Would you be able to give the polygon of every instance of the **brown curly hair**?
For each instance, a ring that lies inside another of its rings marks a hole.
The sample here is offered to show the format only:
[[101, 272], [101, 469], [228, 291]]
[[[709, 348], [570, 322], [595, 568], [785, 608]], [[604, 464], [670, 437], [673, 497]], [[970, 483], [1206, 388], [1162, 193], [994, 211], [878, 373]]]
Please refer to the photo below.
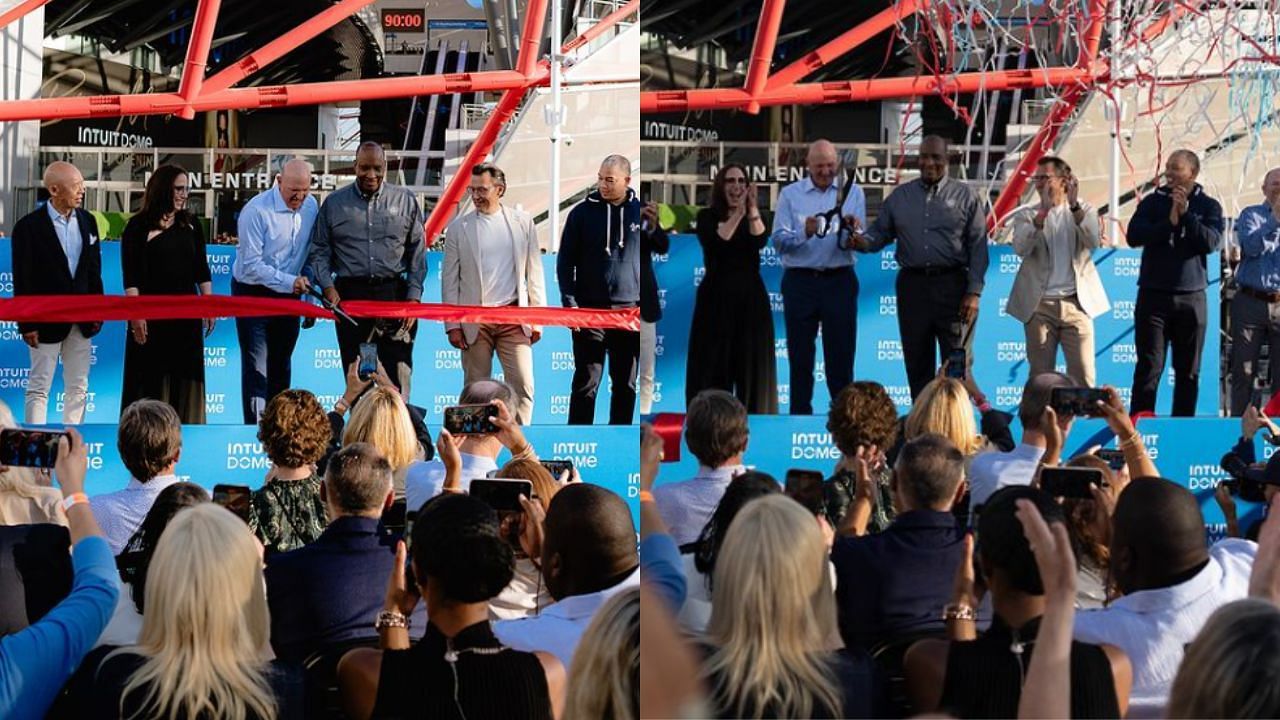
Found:
[[884, 451], [895, 443], [898, 432], [898, 423], [896, 406], [883, 386], [878, 383], [869, 381], [857, 381], [848, 385], [832, 400], [826, 427], [838, 449], [846, 455], [853, 456], [860, 445], [875, 445]]
[[266, 454], [276, 466], [284, 468], [297, 468], [317, 462], [324, 454], [332, 439], [332, 430], [327, 417], [317, 398], [306, 390], [291, 389], [280, 392], [268, 402], [261, 417], [257, 437], [262, 444]]

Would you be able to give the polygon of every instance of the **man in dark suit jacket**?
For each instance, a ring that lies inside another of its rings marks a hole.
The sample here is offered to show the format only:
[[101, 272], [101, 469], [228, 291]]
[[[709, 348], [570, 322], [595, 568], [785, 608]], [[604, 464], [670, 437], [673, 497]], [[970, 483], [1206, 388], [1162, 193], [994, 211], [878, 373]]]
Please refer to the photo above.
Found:
[[[336, 665], [342, 650], [360, 644], [376, 643], [375, 619], [384, 604], [388, 579], [395, 560], [396, 537], [386, 533], [380, 526], [380, 516], [393, 501], [392, 474], [389, 463], [373, 446], [363, 443], [353, 443], [336, 452], [329, 461], [321, 492], [331, 522], [318, 539], [301, 548], [270, 557], [265, 573], [271, 620], [271, 641], [278, 658], [287, 661], [301, 661], [320, 650], [330, 656], [328, 666]], [[424, 610], [412, 616], [411, 636], [419, 639], [426, 627]]]
[[[81, 173], [70, 163], [58, 161], [49, 165], [42, 180], [50, 195], [47, 204], [22, 218], [15, 224], [11, 241], [14, 295], [103, 294], [100, 247], [94, 218], [81, 206], [85, 190]], [[101, 328], [102, 322], [75, 323], [19, 323], [19, 331], [30, 348], [31, 366], [25, 397], [25, 423], [45, 424], [49, 391], [60, 355], [63, 363], [64, 399], [62, 417], [65, 424], [78, 424], [83, 421], [88, 395], [88, 378], [92, 345], [90, 340]]]

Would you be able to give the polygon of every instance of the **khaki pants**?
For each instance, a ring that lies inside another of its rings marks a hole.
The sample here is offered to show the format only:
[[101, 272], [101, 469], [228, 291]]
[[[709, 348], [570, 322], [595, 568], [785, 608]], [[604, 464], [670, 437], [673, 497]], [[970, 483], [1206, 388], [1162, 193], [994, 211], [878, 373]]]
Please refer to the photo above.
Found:
[[26, 424], [38, 425], [46, 423], [49, 394], [58, 362], [61, 357], [63, 369], [64, 398], [62, 412], [63, 424], [78, 425], [83, 421], [87, 400], [88, 376], [91, 363], [92, 349], [91, 340], [83, 336], [78, 325], [72, 325], [67, 337], [59, 343], [39, 343], [38, 347], [30, 348], [31, 368], [25, 395], [24, 420]]
[[1093, 387], [1095, 380], [1094, 333], [1092, 320], [1081, 307], [1075, 295], [1064, 298], [1042, 298], [1031, 319], [1025, 324], [1026, 350], [1029, 366], [1029, 377], [1055, 370], [1058, 348], [1060, 344], [1066, 360], [1067, 375], [1082, 386]]
[[496, 353], [503, 371], [504, 379], [513, 389], [516, 396], [514, 405], [510, 409], [522, 425], [530, 424], [532, 417], [534, 385], [532, 348], [530, 339], [519, 325], [482, 324], [476, 337], [462, 353], [462, 363], [464, 371], [464, 384], [492, 377], [492, 356]]

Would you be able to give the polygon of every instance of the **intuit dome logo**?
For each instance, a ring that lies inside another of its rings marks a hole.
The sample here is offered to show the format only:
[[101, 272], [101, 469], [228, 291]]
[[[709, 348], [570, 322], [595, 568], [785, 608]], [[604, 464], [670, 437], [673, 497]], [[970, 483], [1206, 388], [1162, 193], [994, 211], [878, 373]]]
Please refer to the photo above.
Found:
[[594, 469], [600, 466], [598, 451], [598, 443], [589, 441], [560, 441], [552, 443], [550, 459], [564, 459], [571, 460], [576, 468], [583, 469]]
[[22, 341], [21, 333], [19, 333], [17, 323], [10, 321], [0, 322], [0, 340], [9, 341]]
[[208, 393], [206, 396], [206, 413], [210, 415], [217, 415], [226, 412], [226, 394], [222, 393]]
[[232, 263], [232, 256], [224, 253], [217, 254], [207, 253], [207, 259], [211, 275], [230, 275]]
[[458, 404], [459, 395], [457, 393], [449, 394], [438, 393], [433, 396], [433, 406], [434, 414], [438, 416], [443, 416], [444, 408]]
[[1188, 487], [1191, 491], [1214, 490], [1220, 481], [1228, 479], [1229, 475], [1220, 465], [1212, 464], [1194, 464], [1189, 466], [1187, 475], [1188, 479]]
[[261, 443], [255, 442], [227, 442], [226, 447], [226, 470], [266, 469], [271, 466], [271, 461], [264, 453]]
[[879, 314], [883, 316], [897, 316], [897, 295], [881, 295], [879, 298]]
[[0, 388], [25, 388], [30, 371], [29, 367], [0, 367]]
[[314, 351], [313, 362], [314, 369], [339, 369], [342, 365], [340, 351], [335, 348], [319, 348]]
[[791, 442], [790, 459], [795, 460], [838, 460], [841, 452], [832, 443], [831, 434], [826, 432], [816, 433], [794, 432], [791, 436]]
[[433, 361], [435, 370], [457, 370], [462, 369], [461, 356], [461, 351], [457, 349], [443, 349], [435, 351]]
[[[92, 391], [86, 392], [86, 402], [85, 409], [86, 413], [94, 413], [96, 406], [95, 399], [96, 393]], [[66, 392], [60, 391], [55, 395], [54, 411], [59, 413], [63, 410], [66, 398]]]
[[223, 368], [227, 366], [228, 358], [227, 346], [205, 346], [204, 351], [205, 368]]
[[997, 360], [1001, 362], [1016, 362], [1026, 358], [1025, 341], [1021, 342], [1013, 341], [1003, 341], [997, 343]]
[[1113, 303], [1112, 308], [1112, 317], [1116, 320], [1125, 320], [1132, 321], [1134, 318], [1134, 313], [1136, 305], [1136, 301], [1122, 300], [1118, 300]]
[[900, 340], [887, 340], [883, 339], [877, 341], [876, 352], [877, 361], [901, 361], [903, 358], [903, 352]]
[[550, 411], [553, 416], [562, 416], [567, 417], [569, 408], [570, 398], [570, 394], [553, 394], [550, 399]]
[[554, 371], [573, 371], [575, 368], [573, 355], [572, 351], [555, 351], [551, 353], [551, 369]]
[[[0, 275], [0, 293], [13, 293], [13, 276], [12, 272], [2, 272]], [[16, 328], [16, 323], [13, 324]]]
[[1112, 362], [1119, 364], [1133, 364], [1137, 362], [1136, 344], [1132, 343], [1117, 343], [1111, 347]]

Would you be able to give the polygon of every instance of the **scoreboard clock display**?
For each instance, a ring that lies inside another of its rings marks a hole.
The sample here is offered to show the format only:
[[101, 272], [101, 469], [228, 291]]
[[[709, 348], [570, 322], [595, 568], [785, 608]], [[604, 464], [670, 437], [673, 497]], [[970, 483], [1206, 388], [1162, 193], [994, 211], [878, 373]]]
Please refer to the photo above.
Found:
[[426, 32], [426, 14], [424, 9], [395, 9], [383, 8], [381, 12], [381, 20], [384, 31], [401, 32]]

